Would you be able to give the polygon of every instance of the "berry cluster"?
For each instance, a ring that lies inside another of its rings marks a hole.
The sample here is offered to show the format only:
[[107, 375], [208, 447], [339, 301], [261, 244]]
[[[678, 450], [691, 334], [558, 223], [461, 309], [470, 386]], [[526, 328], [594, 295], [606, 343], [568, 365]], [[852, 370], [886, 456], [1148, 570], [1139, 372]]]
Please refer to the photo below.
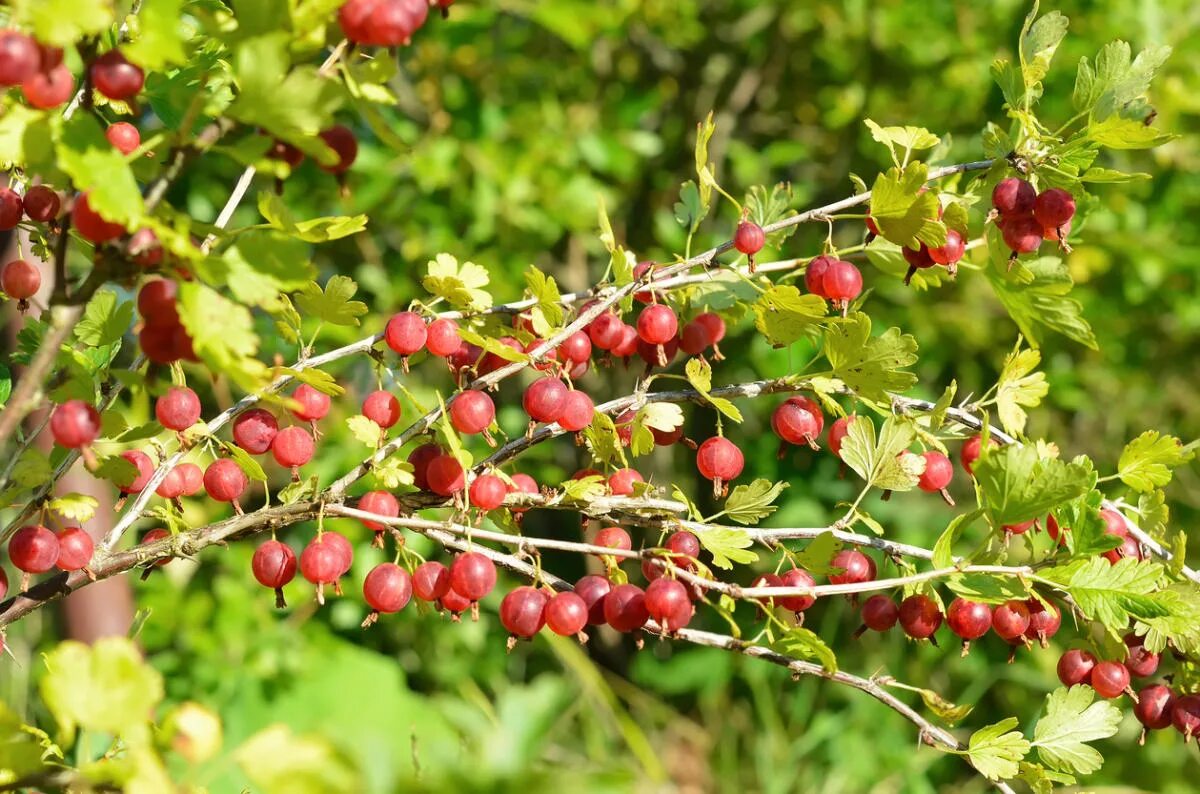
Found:
[[138, 336], [140, 346], [147, 359], [158, 364], [167, 364], [180, 360], [197, 361], [191, 336], [180, 320], [177, 304], [178, 286], [174, 280], [163, 278], [146, 281], [137, 295], [137, 308], [144, 322]]
[[1008, 177], [997, 183], [992, 194], [993, 216], [1014, 259], [1019, 255], [1037, 251], [1044, 240], [1057, 241], [1064, 250], [1070, 250], [1066, 243], [1076, 209], [1075, 198], [1068, 192], [1058, 188], [1051, 188], [1038, 193], [1030, 182], [1016, 177]]
[[[76, 84], [74, 76], [64, 62], [62, 49], [41, 44], [23, 33], [13, 30], [0, 31], [0, 87], [21, 86], [26, 101], [34, 108], [49, 109], [61, 106], [74, 94]], [[127, 60], [119, 50], [113, 49], [99, 56], [88, 66], [89, 83], [101, 94], [111, 100], [129, 102], [141, 91], [144, 84], [144, 74], [141, 68]]]

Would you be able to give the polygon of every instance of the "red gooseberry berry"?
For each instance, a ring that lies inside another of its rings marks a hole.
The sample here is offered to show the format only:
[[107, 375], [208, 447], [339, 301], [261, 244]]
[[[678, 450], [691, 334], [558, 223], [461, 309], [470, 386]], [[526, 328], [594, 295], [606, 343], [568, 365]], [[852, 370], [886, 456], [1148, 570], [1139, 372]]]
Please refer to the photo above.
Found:
[[125, 228], [123, 224], [110, 221], [106, 219], [98, 212], [91, 207], [89, 194], [85, 192], [80, 194], [76, 199], [72, 213], [72, 224], [77, 232], [88, 241], [98, 245], [117, 239], [125, 233]]
[[375, 613], [394, 613], [403, 609], [411, 598], [413, 590], [412, 579], [407, 571], [392, 562], [384, 562], [375, 566], [366, 576], [363, 582], [364, 599]]
[[428, 463], [425, 474], [429, 490], [441, 496], [451, 497], [465, 489], [465, 472], [460, 462], [451, 454], [440, 454]]
[[39, 68], [40, 58], [38, 46], [32, 38], [16, 30], [6, 29], [0, 31], [0, 86], [13, 86], [21, 84], [31, 77]]
[[553, 632], [561, 636], [569, 636], [577, 634], [582, 631], [588, 623], [589, 609], [587, 604], [582, 597], [575, 592], [561, 592], [549, 598], [545, 608], [546, 626]]
[[645, 590], [644, 598], [645, 608], [649, 615], [664, 631], [673, 632], [686, 627], [694, 612], [687, 588], [677, 580], [665, 578], [653, 580]]
[[178, 431], [186, 430], [198, 422], [201, 415], [201, 404], [199, 398], [193, 390], [187, 387], [173, 387], [157, 399], [155, 407], [156, 418], [165, 428]]
[[652, 304], [643, 309], [637, 320], [637, 332], [640, 339], [645, 342], [652, 345], [664, 345], [674, 339], [678, 330], [678, 320], [673, 310], [668, 306], [661, 304]]
[[466, 390], [457, 395], [450, 404], [448, 408], [451, 424], [458, 432], [466, 434], [475, 434], [483, 432], [491, 425], [495, 418], [495, 407], [492, 399], [485, 392], [476, 390]]
[[[55, 567], [59, 556], [59, 541], [54, 532], [41, 525], [27, 525], [17, 530], [10, 539], [8, 549], [10, 559], [15, 567], [27, 574], [44, 573]], [[22, 589], [27, 585], [23, 584]]]
[[251, 564], [253, 576], [263, 586], [275, 590], [277, 608], [286, 606], [283, 595], [282, 588], [293, 580], [297, 569], [297, 558], [291, 548], [282, 542], [273, 539], [265, 542], [256, 549]]
[[0, 269], [0, 289], [11, 298], [18, 300], [22, 309], [27, 306], [28, 299], [34, 296], [41, 287], [41, 274], [39, 269], [31, 263], [25, 260], [17, 259], [9, 262]]
[[448, 357], [457, 352], [462, 344], [457, 323], [452, 319], [441, 318], [435, 320], [429, 324], [426, 330], [426, 347], [432, 355], [444, 358]]
[[1040, 193], [1035, 200], [1032, 211], [1034, 217], [1042, 227], [1057, 229], [1072, 220], [1076, 210], [1076, 202], [1070, 193], [1060, 188], [1050, 188]]
[[495, 586], [497, 576], [494, 564], [491, 559], [478, 552], [465, 552], [457, 556], [450, 567], [450, 585], [452, 590], [471, 601], [478, 601], [487, 596]]
[[144, 83], [144, 74], [141, 68], [129, 62], [119, 50], [111, 50], [93, 61], [90, 70], [91, 82], [99, 92], [110, 99], [121, 101], [128, 100], [141, 91]]
[[905, 598], [901, 603], [899, 609], [899, 622], [902, 629], [908, 636], [914, 639], [926, 639], [932, 637], [943, 621], [943, 616], [936, 602], [928, 596], [918, 593]]
[[301, 384], [291, 395], [292, 399], [296, 401], [297, 405], [291, 409], [292, 414], [299, 420], [309, 422], [315, 422], [323, 418], [331, 408], [331, 396], [324, 393], [307, 384]]
[[101, 420], [98, 410], [81, 400], [70, 400], [57, 406], [51, 416], [50, 429], [56, 443], [65, 448], [76, 449], [89, 445], [98, 437], [101, 430]]
[[501, 506], [508, 492], [507, 484], [498, 476], [490, 474], [481, 474], [473, 480], [468, 491], [470, 504], [485, 512], [493, 510]]
[[46, 70], [36, 72], [22, 84], [22, 92], [27, 102], [34, 108], [46, 110], [56, 108], [67, 102], [75, 92], [75, 79], [69, 68], [64, 64], [60, 63]]
[[1110, 661], [1101, 661], [1096, 664], [1091, 673], [1091, 684], [1093, 688], [1100, 697], [1111, 699], [1118, 697], [1130, 687], [1130, 672], [1122, 663]]
[[829, 574], [829, 581], [833, 584], [858, 584], [874, 580], [876, 575], [876, 568], [874, 560], [856, 549], [847, 549], [839, 552], [833, 557], [830, 564], [833, 569], [838, 569], [839, 572]]
[[212, 462], [205, 471], [203, 480], [205, 490], [209, 497], [217, 501], [224, 502], [236, 503], [248, 485], [249, 481], [247, 475], [233, 459], [223, 458]]
[[362, 414], [380, 427], [385, 429], [393, 427], [400, 419], [402, 411], [399, 400], [387, 390], [376, 390], [369, 394], [364, 400], [362, 407]]
[[1096, 665], [1096, 659], [1090, 652], [1080, 649], [1069, 649], [1061, 656], [1057, 665], [1057, 673], [1061, 682], [1068, 687], [1090, 682], [1093, 670]]
[[559, 378], [549, 377], [544, 377], [533, 382], [524, 392], [522, 403], [525, 411], [534, 422], [552, 423], [557, 421], [563, 408], [568, 391], [567, 387]]
[[634, 482], [645, 482], [642, 474], [631, 468], [620, 468], [609, 477], [608, 482], [610, 493], [619, 496], [632, 496], [634, 492]]
[[1004, 216], [1017, 216], [1032, 212], [1036, 199], [1036, 191], [1028, 181], [1014, 177], [1008, 177], [997, 183], [992, 192], [992, 206]]
[[441, 599], [450, 589], [450, 572], [442, 563], [435, 561], [428, 561], [418, 566], [413, 573], [413, 592], [420, 599], [431, 602]]
[[545, 624], [545, 614], [546, 604], [549, 599], [545, 592], [529, 586], [520, 586], [505, 595], [501, 602], [499, 613], [501, 623], [512, 636], [528, 639], [537, 634]]
[[583, 599], [588, 610], [588, 625], [602, 625], [606, 623], [604, 608], [605, 600], [613, 588], [611, 581], [602, 576], [591, 574], [584, 576], [576, 582], [574, 592]]
[[127, 484], [118, 486], [120, 491], [125, 494], [140, 493], [146, 486], [154, 473], [154, 464], [147, 454], [139, 450], [126, 450], [119, 455], [136, 468], [136, 473], [131, 481]]
[[315, 444], [312, 436], [303, 428], [292, 426], [279, 431], [271, 442], [271, 450], [276, 461], [280, 465], [295, 470], [309, 462], [315, 452]]
[[[358, 501], [357, 508], [362, 511], [393, 519], [398, 516], [400, 511], [400, 505], [395, 496], [386, 491], [374, 490], [364, 494]], [[368, 519], [362, 519], [363, 526], [373, 531], [378, 532], [386, 531], [387, 525]]]
[[278, 424], [274, 415], [262, 408], [252, 408], [238, 415], [233, 422], [232, 433], [234, 442], [244, 450], [252, 454], [262, 454], [269, 450], [278, 432]]
[[94, 549], [94, 541], [88, 533], [79, 527], [67, 527], [57, 533], [58, 546], [57, 567], [64, 571], [70, 571], [79, 570], [87, 566], [91, 560]]
[[109, 126], [104, 133], [107, 139], [122, 155], [128, 155], [137, 150], [141, 143], [140, 133], [135, 126], [127, 122], [118, 122]]
[[606, 623], [619, 632], [628, 633], [641, 628], [649, 618], [643, 590], [634, 584], [619, 584], [611, 590], [604, 599], [604, 612]]
[[57, 191], [47, 185], [37, 185], [29, 187], [24, 197], [23, 202], [24, 212], [30, 220], [37, 222], [47, 222], [57, 218], [61, 209], [61, 199]]
[[765, 244], [765, 233], [762, 227], [751, 221], [742, 221], [737, 227], [733, 240], [734, 246], [739, 252], [751, 257], [762, 249]]
[[388, 322], [385, 329], [385, 341], [392, 350], [402, 356], [406, 357], [414, 354], [419, 351], [425, 346], [428, 334], [427, 327], [419, 314], [409, 311], [394, 314]]

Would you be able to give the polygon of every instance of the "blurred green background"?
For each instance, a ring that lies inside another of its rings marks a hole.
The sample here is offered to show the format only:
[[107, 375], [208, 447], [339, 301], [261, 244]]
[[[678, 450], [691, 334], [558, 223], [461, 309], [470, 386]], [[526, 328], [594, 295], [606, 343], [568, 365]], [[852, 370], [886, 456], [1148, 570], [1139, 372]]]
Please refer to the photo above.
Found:
[[[319, 249], [322, 278], [344, 272], [360, 282], [369, 331], [416, 296], [427, 259], [444, 251], [488, 267], [500, 298], [516, 298], [525, 265], [535, 263], [569, 289], [588, 286], [607, 261], [596, 238], [597, 198], [604, 197], [618, 235], [643, 258], [669, 259], [684, 247], [672, 210], [680, 182], [693, 177], [694, 124], [715, 110], [718, 131], [710, 148], [722, 184], [736, 195], [753, 185], [790, 181], [794, 208], [814, 206], [852, 193], [849, 172], [870, 178], [888, 163], [886, 150], [872, 141], [861, 120], [925, 126], [951, 141], [944, 163], [980, 158], [979, 132], [988, 120], [1003, 124], [1000, 95], [987, 73], [994, 57], [1013, 57], [1025, 2], [763, 2], [759, 0], [507, 0], [489, 2], [456, 3], [447, 22], [434, 18], [400, 56], [399, 105], [361, 128], [365, 141], [345, 196], [309, 163], [287, 182], [284, 195], [299, 214], [368, 213], [372, 231]], [[651, 641], [643, 650], [601, 631], [587, 646], [543, 637], [507, 653], [492, 596], [479, 623], [453, 624], [412, 607], [364, 632], [357, 593], [318, 610], [303, 584], [289, 587], [290, 611], [279, 614], [249, 575], [250, 543], [205, 555], [198, 567], [179, 562], [134, 587], [148, 615], [139, 635], [174, 700], [196, 699], [221, 713], [228, 748], [275, 720], [328, 737], [362, 777], [361, 791], [541, 791], [972, 792], [985, 788], [963, 761], [919, 747], [913, 726], [865, 695], [813, 679], [794, 683], [778, 668], [721, 652]], [[1068, 118], [1075, 63], [1113, 38], [1177, 48], [1150, 95], [1162, 129], [1186, 135], [1157, 151], [1121, 154], [1112, 167], [1153, 173], [1151, 182], [1099, 188], [1069, 261], [1101, 349], [1094, 352], [1057, 335], [1043, 340], [1050, 396], [1031, 416], [1029, 432], [1112, 468], [1124, 442], [1149, 427], [1190, 439], [1200, 435], [1200, 405], [1193, 396], [1200, 325], [1200, 146], [1193, 132], [1200, 127], [1200, 7], [1184, 1], [1046, 3], [1071, 17], [1071, 29], [1052, 70], [1040, 114], [1052, 127]], [[813, 608], [807, 623], [836, 648], [843, 669], [863, 675], [884, 672], [976, 707], [967, 728], [1017, 714], [1030, 726], [1055, 679], [1056, 650], [1023, 652], [1015, 665], [993, 637], [960, 661], [955, 643], [912, 645], [897, 635], [850, 640], [856, 617], [840, 599]], [[898, 325], [921, 341], [918, 396], [935, 397], [954, 378], [961, 394], [986, 390], [1018, 334], [981, 276], [969, 271], [938, 290], [916, 292], [864, 265], [875, 324]], [[747, 473], [791, 482], [773, 526], [823, 526], [857, 486], [839, 479], [834, 459], [802, 450], [778, 462], [762, 405], [746, 403], [747, 423], [729, 431], [747, 453]], [[1194, 792], [1198, 760], [1171, 731], [1136, 748], [1138, 727], [1130, 716], [1118, 736], [1100, 745], [1108, 760], [1089, 790]], [[363, 454], [341, 423], [376, 380], [368, 361], [354, 361], [336, 371], [351, 392], [326, 422], [327, 440], [312, 468], [326, 483]], [[802, 344], [784, 352], [732, 330], [716, 380], [729, 384], [785, 372], [809, 358]], [[917, 492], [867, 506], [894, 537], [930, 546], [949, 518], [940, 500]], [[9, 703], [19, 703], [41, 649], [59, 636], [54, 614], [47, 611], [14, 627], [9, 638], [23, 664], [0, 687]], [[202, 219], [214, 218], [240, 168], [221, 160], [181, 182], [170, 199]], [[518, 467], [551, 485], [578, 468], [583, 458], [568, 439], [540, 447]], [[700, 496], [689, 451], [674, 447], [638, 463], [639, 470]], [[1174, 519], [1190, 527], [1200, 515], [1200, 470], [1181, 469], [1170, 490]], [[451, 387], [445, 372], [430, 362], [399, 378], [423, 400]], [[202, 769], [197, 780], [223, 793], [247, 784], [225, 754]], [[575, 516], [530, 513], [530, 533], [575, 538]], [[333, 521], [360, 543], [353, 582], [383, 558], [360, 526]], [[628, 390], [633, 376], [601, 372], [584, 380], [598, 402]], [[826, 230], [814, 224], [787, 241], [783, 256], [814, 254]], [[737, 218], [727, 204], [707, 221], [701, 245], [726, 238]], [[519, 431], [518, 384], [506, 386], [501, 425]], [[702, 439], [712, 430], [712, 412], [688, 410], [688, 436]], [[545, 566], [570, 578], [584, 573], [582, 560], [547, 556]], [[861, 242], [861, 228], [844, 222], [835, 235], [843, 246]], [[322, 348], [362, 335], [351, 328], [325, 332]], [[287, 536], [298, 550], [313, 528], [297, 526]], [[382, 145], [380, 132], [398, 137], [406, 151]], [[233, 224], [256, 221], [251, 201]], [[698, 624], [721, 630], [720, 620], [702, 612]], [[228, 403], [220, 385], [205, 399]]]

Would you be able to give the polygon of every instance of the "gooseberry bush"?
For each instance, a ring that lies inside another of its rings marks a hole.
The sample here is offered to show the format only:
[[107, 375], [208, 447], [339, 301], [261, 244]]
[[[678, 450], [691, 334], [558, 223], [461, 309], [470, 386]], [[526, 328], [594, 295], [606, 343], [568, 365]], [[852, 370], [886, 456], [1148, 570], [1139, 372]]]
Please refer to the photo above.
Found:
[[[1040, 119], [1037, 102], [1068, 21], [1056, 12], [1028, 15], [1015, 61], [993, 64], [1007, 115], [985, 125], [977, 160], [939, 165], [942, 138], [923, 127], [866, 125], [892, 164], [869, 182], [849, 174], [844, 200], [797, 209], [786, 185], [754, 186], [737, 199], [708, 155], [712, 117], [697, 125], [694, 176], [683, 183], [674, 210], [688, 243], [675, 259], [646, 261], [623, 245], [601, 203], [592, 287], [564, 293], [552, 273], [529, 266], [520, 295], [460, 251], [440, 253], [423, 269], [423, 289], [377, 324], [347, 275], [317, 276], [312, 247], [375, 232], [366, 216], [297, 217], [280, 194], [293, 170], [317, 166], [343, 191], [353, 191], [360, 135], [391, 143], [374, 106], [397, 101], [388, 86], [408, 43], [455, 25], [450, 1], [398, 0], [264, 4], [145, 0], [121, 15], [101, 4], [18, 0], [0, 33], [0, 154], [13, 178], [0, 192], [0, 228], [18, 230], [28, 255], [3, 264], [0, 282], [22, 329], [0, 386], [4, 540], [14, 579], [0, 578], [0, 628], [102, 579], [254, 544], [246, 585], [282, 609], [305, 600], [361, 599], [364, 629], [393, 620], [498, 620], [513, 651], [547, 633], [578, 639], [609, 631], [719, 648], [862, 691], [907, 718], [925, 745], [960, 758], [1003, 791], [1015, 780], [1039, 792], [1087, 778], [1104, 760], [1091, 743], [1112, 735], [1127, 712], [1149, 731], [1176, 729], [1181, 745], [1200, 731], [1200, 574], [1186, 566], [1186, 533], [1170, 526], [1165, 488], [1194, 447], [1152, 429], [1127, 443], [1114, 472], [1025, 433], [1027, 416], [1049, 392], [1037, 346], [1049, 332], [1095, 347], [1066, 263], [1092, 208], [1137, 175], [1106, 166], [1105, 150], [1153, 148], [1172, 136], [1155, 128], [1146, 93], [1169, 50], [1112, 43], [1076, 67], [1073, 119]], [[55, 742], [24, 732], [14, 779], [108, 782], [163, 774], [146, 727], [163, 685], [126, 644], [108, 642], [90, 650], [66, 643], [50, 657], [42, 693], [61, 730]], [[1014, 664], [1049, 655], [1061, 681], [1040, 712], [979, 721], [947, 694], [876, 671], [841, 670], [837, 644], [806, 626], [828, 600], [847, 598], [861, 614], [846, 636], [888, 632], [896, 642], [1002, 643]], [[1019, 331], [993, 388], [961, 399], [955, 383], [917, 383], [918, 338], [871, 321], [872, 282], [903, 280], [932, 312], [938, 288], [951, 279], [985, 279]], [[853, 501], [829, 505], [825, 527], [762, 527], [798, 483], [754, 477], [740, 443], [770, 428], [783, 461], [833, 454], [859, 489]], [[784, 377], [721, 384], [721, 341], [735, 333], [779, 349], [807, 341], [821, 353]], [[216, 218], [206, 223], [168, 200], [179, 176], [219, 163], [243, 169]], [[922, 547], [896, 541], [871, 513], [873, 499], [944, 500], [945, 520]], [[706, 515], [707, 497], [638, 472], [657, 448], [682, 448], [721, 509]], [[65, 668], [83, 668], [100, 689], [109, 664], [137, 671], [102, 714], [78, 709]], [[564, 482], [538, 482], [520, 467], [527, 451], [548, 443], [583, 462]], [[75, 768], [65, 760], [77, 726], [123, 736], [103, 762]], [[95, 498], [56, 487], [77, 463], [121, 495], [116, 516], [98, 516]], [[314, 473], [339, 422], [350, 432], [358, 462], [331, 479]], [[543, 550], [587, 557], [594, 572], [570, 582], [541, 561]], [[793, 250], [788, 238], [804, 222], [828, 225], [821, 250]], [[533, 510], [563, 514], [553, 538], [526, 534], [524, 517]], [[352, 561], [371, 543], [389, 557], [352, 582]], [[257, 222], [231, 227], [257, 178]], [[690, 439], [688, 415], [711, 414], [716, 433]], [[292, 363], [260, 354], [269, 332], [292, 352]], [[188, 501], [208, 499], [219, 520], [196, 524]], [[420, 534], [441, 550], [428, 560], [409, 541]], [[598, 383], [618, 384], [623, 396], [597, 401]], [[255, 758], [270, 746], [251, 740], [238, 757]]]

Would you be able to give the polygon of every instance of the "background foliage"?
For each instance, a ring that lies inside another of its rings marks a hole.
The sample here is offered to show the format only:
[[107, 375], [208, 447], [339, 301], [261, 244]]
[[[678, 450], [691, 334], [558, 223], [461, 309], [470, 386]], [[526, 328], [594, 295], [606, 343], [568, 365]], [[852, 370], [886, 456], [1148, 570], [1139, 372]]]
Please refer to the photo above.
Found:
[[[998, 118], [1002, 98], [987, 72], [993, 57], [1011, 56], [1026, 3], [786, 2], [671, 0], [456, 3], [450, 23], [434, 25], [400, 56], [396, 104], [362, 120], [363, 145], [345, 196], [309, 163], [287, 181], [283, 196], [298, 217], [368, 214], [373, 231], [318, 248], [319, 282], [338, 272], [357, 279], [371, 329], [417, 294], [426, 261], [442, 250], [487, 266], [503, 300], [519, 297], [522, 270], [532, 261], [569, 289], [588, 286], [604, 256], [596, 238], [596, 195], [603, 195], [620, 238], [646, 259], [682, 251], [684, 239], [671, 213], [680, 182], [691, 177], [694, 124], [715, 109], [718, 132], [709, 149], [728, 189], [790, 181], [796, 206], [817, 205], [852, 192], [846, 173], [875, 174], [887, 160], [860, 120], [920, 124], [952, 140], [943, 162], [978, 159], [982, 121]], [[869, 699], [809, 678], [792, 685], [783, 670], [719, 651], [653, 643], [640, 652], [600, 634], [586, 648], [545, 636], [506, 655], [501, 627], [494, 620], [456, 625], [412, 611], [362, 632], [363, 605], [351, 598], [322, 609], [304, 603], [282, 619], [249, 577], [250, 546], [236, 545], [194, 567], [178, 561], [140, 586], [141, 640], [163, 679], [167, 703], [197, 700], [221, 715], [225, 749], [205, 764], [175, 771], [221, 792], [253, 784], [229, 751], [272, 722], [325, 738], [335, 750], [315, 778], [345, 790], [508, 790], [669, 788], [779, 791], [973, 791], [983, 784], [964, 764], [915, 749], [910, 725]], [[1123, 444], [1148, 425], [1189, 439], [1200, 435], [1193, 352], [1199, 336], [1200, 142], [1187, 136], [1151, 152], [1119, 153], [1114, 168], [1154, 173], [1154, 179], [1104, 190], [1104, 206], [1089, 216], [1086, 240], [1068, 259], [1100, 350], [1052, 334], [1041, 341], [1050, 395], [1031, 415], [1030, 436], [1048, 431], [1067, 454], [1083, 452], [1112, 468]], [[838, 647], [842, 667], [867, 674], [880, 669], [977, 705], [979, 712], [1036, 715], [1044, 694], [1057, 685], [1050, 651], [1011, 668], [997, 642], [959, 661], [957, 648], [909, 644], [896, 634], [847, 640], [856, 622], [843, 601], [829, 598], [808, 625]], [[933, 400], [953, 377], [961, 394], [988, 388], [1018, 332], [981, 279], [967, 277], [931, 292], [907, 289], [894, 279], [876, 279], [875, 324], [898, 325], [921, 343], [920, 380]], [[1112, 38], [1176, 48], [1156, 84], [1157, 127], [1178, 133], [1196, 129], [1200, 111], [1200, 11], [1187, 2], [1112, 2], [1054, 3], [1073, 23], [1047, 82], [1042, 117], [1067, 119], [1074, 62]], [[821, 526], [856, 486], [839, 480], [832, 456], [794, 455], [780, 462], [761, 414], [736, 430], [751, 473], [793, 485], [770, 526]], [[1159, 791], [1192, 791], [1197, 762], [1174, 735], [1155, 735], [1136, 753], [1137, 723], [1128, 715], [1120, 734], [1100, 745], [1108, 761], [1090, 783]], [[0, 696], [19, 712], [27, 702], [39, 653], [58, 641], [53, 616], [45, 611], [15, 626], [8, 636], [20, 665], [7, 665]], [[241, 168], [228, 161], [187, 174], [168, 197], [198, 218], [212, 220]], [[900, 539], [931, 546], [943, 508], [938, 500], [908, 494], [871, 510]], [[751, 336], [730, 333], [725, 382], [786, 374], [796, 362]], [[334, 416], [321, 458], [310, 466], [325, 482], [352, 464], [361, 450]], [[579, 467], [578, 454], [562, 443], [540, 446], [522, 467], [542, 482], [556, 482]], [[1171, 492], [1176, 523], [1190, 527], [1200, 515], [1198, 469], [1180, 469]], [[688, 451], [672, 446], [638, 467], [661, 482], [695, 477]], [[338, 376], [354, 395], [375, 386], [367, 361], [344, 363]], [[825, 229], [814, 224], [787, 240], [786, 252], [816, 252]], [[598, 403], [628, 386], [594, 374], [588, 384]], [[536, 534], [554, 535], [558, 514], [534, 512], [527, 518]], [[354, 563], [357, 579], [382, 557], [363, 549]], [[354, 339], [358, 329], [327, 329], [323, 345]], [[388, 135], [405, 144], [401, 156], [379, 144]], [[736, 220], [727, 212], [707, 223], [724, 230]], [[257, 222], [253, 205], [233, 225]], [[712, 428], [688, 425], [688, 435], [700, 439]], [[408, 380], [419, 399], [433, 391]], [[554, 561], [565, 575], [575, 560]], [[711, 423], [711, 411], [688, 419]]]

